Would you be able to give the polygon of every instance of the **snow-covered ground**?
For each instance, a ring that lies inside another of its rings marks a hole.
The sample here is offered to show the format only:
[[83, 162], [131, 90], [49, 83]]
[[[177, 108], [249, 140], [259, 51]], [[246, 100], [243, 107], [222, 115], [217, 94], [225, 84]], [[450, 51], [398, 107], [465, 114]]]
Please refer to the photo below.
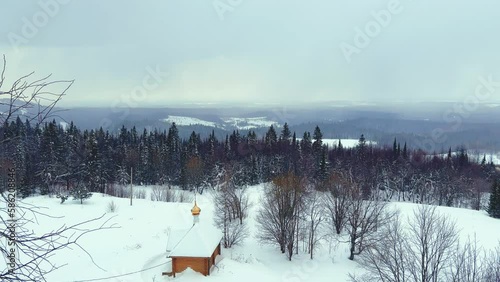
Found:
[[178, 116], [169, 115], [167, 118], [160, 120], [167, 123], [171, 123], [175, 122], [176, 125], [183, 126], [198, 125], [221, 128], [228, 128], [233, 129], [246, 130], [258, 128], [269, 127], [272, 125], [277, 126], [281, 126], [277, 122], [270, 120], [266, 117], [260, 117], [238, 118], [233, 117], [223, 118], [218, 122], [208, 121], [192, 117]]
[[197, 118], [189, 117], [177, 116], [169, 115], [168, 117], [162, 120], [163, 121], [167, 123], [176, 123], [176, 125], [181, 126], [200, 125], [212, 127], [217, 127], [217, 124], [214, 122], [202, 120]]
[[482, 154], [481, 153], [474, 155], [475, 154], [469, 155], [471, 158], [479, 163], [482, 161], [484, 156], [486, 156], [486, 160], [488, 163], [491, 162], [496, 165], [500, 165], [500, 152], [492, 153], [486, 153], [486, 152]]
[[[500, 152], [496, 152], [494, 153], [477, 150], [468, 150], [467, 154], [470, 160], [475, 162], [480, 163], [482, 162], [484, 155], [486, 158], [486, 162], [488, 163], [492, 162], [496, 165], [500, 165]], [[441, 154], [437, 154], [437, 156], [442, 157], [447, 157], [448, 153], [445, 153]], [[453, 151], [452, 154], [453, 156], [457, 156], [458, 152]], [[433, 157], [435, 155], [429, 155], [429, 157]]]
[[240, 118], [236, 118], [233, 117], [229, 118], [222, 118], [222, 121], [227, 125], [225, 126], [229, 126], [242, 130], [246, 130], [250, 129], [266, 127], [270, 127], [271, 125], [278, 126], [280, 125], [277, 122], [270, 120], [266, 117], [262, 117]]
[[[110, 219], [109, 224], [115, 224], [120, 227], [88, 234], [80, 242], [91, 255], [98, 267], [93, 264], [86, 253], [77, 248], [62, 250], [51, 259], [59, 265], [68, 264], [47, 277], [48, 281], [63, 282], [87, 280], [108, 277], [114, 277], [104, 281], [178, 281], [182, 282], [211, 281], [223, 282], [270, 281], [346, 281], [349, 272], [360, 273], [356, 262], [348, 260], [348, 246], [344, 243], [325, 243], [320, 247], [314, 260], [310, 260], [308, 255], [304, 253], [293, 257], [292, 261], [288, 261], [275, 246], [262, 245], [255, 239], [256, 227], [254, 219], [264, 185], [249, 187], [250, 198], [253, 203], [250, 213], [249, 223], [252, 236], [245, 241], [243, 245], [230, 250], [223, 249], [217, 266], [208, 278], [188, 270], [174, 278], [165, 277], [160, 274], [167, 269], [166, 247], [169, 231], [179, 225], [192, 222], [191, 210], [193, 203], [168, 203], [145, 200], [134, 199], [132, 207], [129, 200], [95, 194], [81, 206], [78, 201], [69, 200], [63, 204], [59, 204], [59, 199], [42, 196], [27, 198], [25, 202], [49, 208], [44, 212], [64, 218], [60, 219], [38, 217], [39, 225], [33, 225], [34, 230], [47, 231], [55, 229], [63, 224], [67, 225], [106, 214], [104, 219]], [[491, 218], [483, 211], [478, 211], [445, 207], [438, 207], [438, 211], [456, 220], [462, 238], [475, 234], [480, 245], [487, 249], [495, 247], [500, 237], [500, 220]], [[212, 222], [213, 206], [209, 193], [197, 196], [197, 202], [201, 209], [200, 221]], [[403, 215], [410, 215], [416, 205], [409, 203], [392, 203], [391, 207], [400, 209]], [[107, 211], [108, 205], [113, 200], [118, 209], [113, 214]], [[0, 268], [6, 266], [0, 261]], [[137, 271], [141, 272], [126, 275]]]

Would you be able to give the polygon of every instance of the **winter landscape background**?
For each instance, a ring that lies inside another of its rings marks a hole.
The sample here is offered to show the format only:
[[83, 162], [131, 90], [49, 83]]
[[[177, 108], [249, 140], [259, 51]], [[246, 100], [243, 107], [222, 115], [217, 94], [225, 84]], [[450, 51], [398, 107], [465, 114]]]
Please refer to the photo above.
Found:
[[[375, 0], [361, 3], [336, 0], [292, 1], [279, 0], [143, 1], [97, 0], [2, 1], [0, 24], [0, 254], [0, 281], [289, 281], [500, 282], [500, 55], [498, 0], [477, 2], [444, 0], [434, 3], [405, 0]], [[208, 277], [188, 269], [173, 278], [167, 243], [177, 231], [193, 223], [190, 209], [196, 204], [201, 208], [200, 221], [222, 231], [222, 252]]]

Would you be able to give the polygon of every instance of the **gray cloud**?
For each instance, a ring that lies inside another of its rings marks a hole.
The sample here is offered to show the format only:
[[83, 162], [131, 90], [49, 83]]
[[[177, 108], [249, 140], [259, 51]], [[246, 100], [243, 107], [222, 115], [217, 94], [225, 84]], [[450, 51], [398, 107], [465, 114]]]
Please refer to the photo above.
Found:
[[[37, 1], [3, 1], [2, 7], [7, 11], [0, 20], [0, 51], [8, 56], [10, 78], [35, 69], [39, 74], [54, 73], [55, 78], [76, 79], [76, 83], [63, 103], [67, 106], [88, 105], [108, 106], [140, 84], [148, 66], [158, 66], [170, 75], [140, 103], [144, 106], [172, 104], [190, 102], [277, 102], [298, 103], [343, 100], [380, 102], [399, 101], [410, 101], [460, 100], [474, 91], [478, 76], [492, 74], [500, 81], [500, 39], [496, 34], [500, 27], [499, 2], [492, 0], [478, 2], [445, 0], [436, 2], [400, 0], [401, 12], [392, 16], [390, 22], [348, 63], [340, 47], [340, 43], [354, 44], [355, 28], [364, 29], [369, 22], [374, 21], [372, 13], [386, 9], [391, 0], [378, 0], [369, 2], [328, 0], [304, 1], [284, 1], [244, 0], [229, 11], [224, 12], [223, 21], [214, 8], [215, 1], [75, 1], [64, 4], [55, 0]], [[27, 21], [32, 23], [44, 18], [33, 19], [45, 11], [43, 6], [54, 12], [42, 27], [35, 26], [36, 32], [23, 36]], [[16, 49], [11, 43], [14, 35], [25, 38]], [[236, 3], [237, 1], [219, 0], [224, 3]]]

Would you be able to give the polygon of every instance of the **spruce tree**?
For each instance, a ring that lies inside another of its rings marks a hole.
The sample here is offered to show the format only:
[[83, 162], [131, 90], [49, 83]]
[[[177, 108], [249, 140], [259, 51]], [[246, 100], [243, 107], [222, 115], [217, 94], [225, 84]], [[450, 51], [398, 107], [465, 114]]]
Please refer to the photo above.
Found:
[[326, 162], [323, 155], [323, 145], [322, 136], [323, 136], [319, 127], [320, 126], [316, 126], [316, 127], [313, 134], [314, 141], [312, 144], [312, 150], [314, 161], [314, 175], [316, 179], [317, 180], [318, 180], [322, 179], [325, 173], [326, 167]]
[[291, 137], [291, 132], [287, 123], [285, 123], [282, 130], [281, 135], [282, 136], [280, 136], [282, 140], [286, 140], [288, 141]]
[[337, 149], [337, 153], [338, 155], [342, 155], [343, 151], [343, 146], [341, 142], [341, 139], [339, 139], [338, 142], [338, 144], [336, 148]]
[[273, 125], [271, 125], [265, 136], [265, 142], [267, 147], [270, 148], [274, 148], [274, 147], [277, 142], [277, 135]]
[[80, 200], [80, 203], [83, 204], [83, 200], [90, 198], [92, 195], [88, 188], [85, 184], [79, 183], [76, 187], [71, 190], [71, 196], [73, 196], [73, 200]]
[[494, 179], [494, 181], [492, 187], [489, 201], [488, 212], [490, 216], [496, 218], [500, 218], [500, 184], [499, 184], [497, 179]]
[[314, 154], [316, 158], [319, 158], [321, 156], [322, 150], [323, 141], [322, 140], [323, 134], [322, 134], [320, 129], [319, 126], [316, 126], [314, 131], [313, 136], [314, 141], [312, 145], [313, 153]]

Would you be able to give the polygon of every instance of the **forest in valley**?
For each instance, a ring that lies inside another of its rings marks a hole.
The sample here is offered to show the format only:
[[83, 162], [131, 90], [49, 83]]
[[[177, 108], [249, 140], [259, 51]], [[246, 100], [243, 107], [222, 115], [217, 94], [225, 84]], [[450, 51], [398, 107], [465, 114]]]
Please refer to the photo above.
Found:
[[433, 155], [419, 149], [413, 149], [394, 140], [393, 146], [380, 146], [369, 143], [362, 134], [357, 145], [351, 148], [344, 148], [340, 139], [334, 148], [323, 144], [321, 130], [317, 125], [311, 132], [303, 132], [299, 136], [290, 130], [286, 123], [281, 129], [271, 126], [262, 137], [251, 131], [243, 135], [236, 131], [219, 141], [213, 133], [204, 139], [194, 131], [188, 139], [180, 139], [176, 125], [172, 124], [168, 131], [149, 131], [137, 132], [136, 127], [128, 128], [122, 127], [119, 132], [109, 132], [102, 129], [81, 131], [73, 122], [64, 127], [54, 121], [35, 125], [18, 118], [2, 127], [2, 141], [4, 153], [12, 157], [16, 167], [19, 193], [23, 198], [35, 194], [49, 195], [70, 194], [75, 190], [82, 196], [90, 192], [106, 193], [124, 197], [122, 188], [129, 184], [132, 176], [133, 184], [177, 186], [184, 190], [203, 192], [222, 183], [229, 172], [235, 186], [253, 185], [268, 182], [289, 172], [317, 190], [326, 192], [335, 182], [348, 181], [357, 184], [364, 199], [392, 200], [470, 208], [478, 210], [486, 206], [488, 201], [482, 198], [490, 189], [496, 173], [494, 164], [486, 162], [486, 157], [479, 163], [471, 160], [463, 147], [443, 155]]

